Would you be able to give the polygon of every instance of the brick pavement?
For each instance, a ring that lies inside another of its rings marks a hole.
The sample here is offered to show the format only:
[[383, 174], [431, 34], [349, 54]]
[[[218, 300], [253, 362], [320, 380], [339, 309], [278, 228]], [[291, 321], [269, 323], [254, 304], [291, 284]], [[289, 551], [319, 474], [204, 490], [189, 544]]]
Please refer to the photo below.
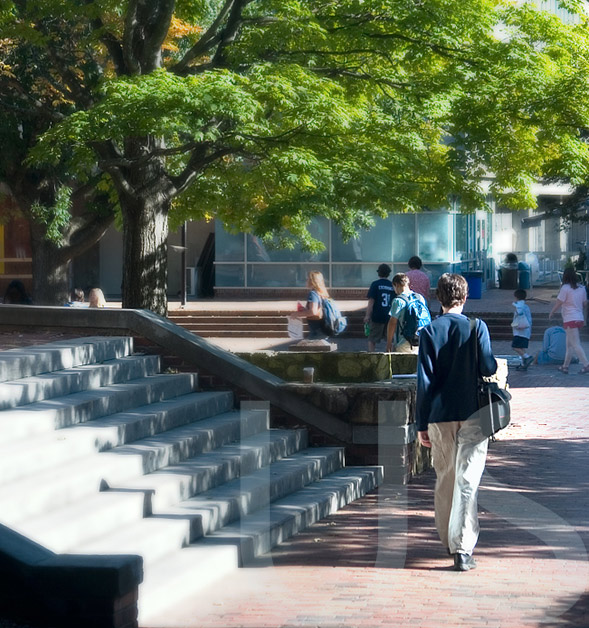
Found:
[[[543, 626], [550, 628], [586, 628], [589, 624], [589, 565], [586, 548], [589, 544], [589, 458], [589, 376], [559, 374], [553, 366], [533, 366], [525, 373], [509, 369], [513, 398], [513, 423], [490, 448], [489, 460], [480, 495], [482, 535], [477, 549], [478, 569], [467, 573], [452, 572], [449, 558], [435, 536], [432, 505], [433, 473], [426, 473], [407, 486], [387, 486], [313, 526], [266, 557], [228, 577], [219, 585], [189, 598], [172, 612], [143, 628], [306, 627], [333, 628], [337, 626], [419, 628], [450, 626], [508, 628]], [[21, 334], [0, 336], [0, 348], [53, 340], [50, 334], [35, 337]], [[494, 352], [510, 354], [509, 343], [498, 343]]]
[[589, 564], [586, 547], [589, 542], [589, 457], [589, 377], [563, 376], [550, 367], [542, 366], [511, 374], [514, 422], [491, 447], [480, 496], [482, 534], [477, 548], [478, 570], [461, 574], [451, 570], [451, 561], [437, 540], [433, 525], [432, 493], [434, 480], [432, 471], [416, 479], [407, 487], [390, 485], [341, 510], [275, 550], [270, 559], [260, 560], [225, 579], [222, 584], [194, 596], [149, 627], [167, 628], [272, 627], [365, 627], [430, 628], [445, 626], [520, 628], [538, 626], [574, 628], [589, 627]]

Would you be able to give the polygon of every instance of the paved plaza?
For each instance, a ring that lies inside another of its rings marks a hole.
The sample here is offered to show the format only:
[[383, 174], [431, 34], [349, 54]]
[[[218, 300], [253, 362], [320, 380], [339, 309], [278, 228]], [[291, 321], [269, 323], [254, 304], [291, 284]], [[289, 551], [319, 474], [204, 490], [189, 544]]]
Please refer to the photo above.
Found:
[[513, 373], [510, 377], [513, 395], [513, 422], [490, 447], [489, 459], [480, 494], [481, 537], [476, 552], [478, 569], [465, 573], [453, 572], [449, 558], [435, 536], [433, 513], [433, 471], [416, 479], [408, 486], [388, 486], [358, 501], [287, 542], [266, 559], [239, 571], [219, 585], [191, 598], [153, 626], [183, 628], [302, 626], [329, 628], [337, 626], [419, 628], [446, 626], [518, 628], [532, 626], [589, 627], [589, 563], [586, 548], [589, 542], [589, 376], [552, 374], [553, 367], [537, 366], [524, 373]]
[[[433, 504], [434, 475], [431, 471], [415, 479], [409, 486], [388, 485], [354, 503], [283, 544], [272, 553], [179, 604], [174, 611], [140, 628], [183, 628], [346, 627], [437, 628], [442, 626], [475, 628], [564, 627], [588, 628], [589, 624], [589, 440], [589, 376], [577, 375], [577, 364], [566, 377], [553, 366], [531, 366], [526, 373], [510, 368], [509, 382], [513, 396], [512, 423], [490, 447], [488, 463], [480, 491], [481, 536], [476, 552], [478, 569], [464, 573], [453, 572], [451, 559], [438, 541], [434, 529]], [[0, 334], [0, 348], [53, 340], [52, 333], [42, 333], [36, 337], [25, 334]], [[349, 339], [338, 350], [363, 350], [364, 339]], [[496, 355], [511, 355], [509, 341], [493, 343]], [[249, 339], [250, 349], [261, 348], [262, 339]], [[506, 300], [500, 307], [509, 307], [509, 296], [492, 291]], [[551, 304], [539, 302], [536, 306], [546, 312]], [[226, 340], [211, 340], [223, 346]], [[535, 352], [541, 343], [531, 344]]]

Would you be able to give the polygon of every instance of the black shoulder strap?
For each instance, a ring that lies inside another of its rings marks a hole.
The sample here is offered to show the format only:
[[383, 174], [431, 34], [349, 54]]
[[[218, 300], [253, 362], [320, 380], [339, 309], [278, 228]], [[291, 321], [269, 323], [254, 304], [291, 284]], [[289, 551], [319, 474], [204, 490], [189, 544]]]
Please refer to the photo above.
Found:
[[470, 342], [474, 342], [474, 348], [475, 364], [478, 370], [479, 357], [478, 352], [478, 342], [477, 327], [478, 319], [474, 318], [469, 320], [470, 330]]

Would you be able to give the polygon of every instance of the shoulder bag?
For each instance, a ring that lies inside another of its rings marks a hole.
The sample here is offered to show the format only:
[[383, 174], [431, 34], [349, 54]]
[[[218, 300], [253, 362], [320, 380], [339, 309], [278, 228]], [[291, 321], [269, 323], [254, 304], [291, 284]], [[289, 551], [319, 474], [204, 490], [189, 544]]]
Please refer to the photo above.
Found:
[[[495, 433], [504, 428], [510, 423], [510, 401], [512, 396], [506, 389], [500, 388], [497, 382], [488, 381], [479, 375], [477, 387], [478, 405], [479, 410], [478, 415], [483, 434], [487, 437], [492, 437]], [[478, 373], [479, 357], [478, 338], [476, 330], [477, 323], [477, 319], [470, 320], [471, 334], [471, 340], [475, 345], [475, 361]]]

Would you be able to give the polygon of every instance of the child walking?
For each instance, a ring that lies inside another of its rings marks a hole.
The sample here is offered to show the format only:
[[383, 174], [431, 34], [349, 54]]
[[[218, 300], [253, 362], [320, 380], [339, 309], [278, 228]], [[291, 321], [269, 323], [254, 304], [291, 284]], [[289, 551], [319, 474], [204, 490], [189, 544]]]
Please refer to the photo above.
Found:
[[527, 295], [526, 290], [519, 289], [514, 291], [514, 296], [516, 300], [513, 304], [515, 310], [513, 320], [511, 324], [513, 334], [512, 347], [516, 353], [520, 356], [521, 364], [516, 367], [516, 370], [527, 370], [528, 366], [532, 363], [534, 358], [527, 351], [531, 335], [532, 323], [532, 318], [530, 308], [525, 302]]

